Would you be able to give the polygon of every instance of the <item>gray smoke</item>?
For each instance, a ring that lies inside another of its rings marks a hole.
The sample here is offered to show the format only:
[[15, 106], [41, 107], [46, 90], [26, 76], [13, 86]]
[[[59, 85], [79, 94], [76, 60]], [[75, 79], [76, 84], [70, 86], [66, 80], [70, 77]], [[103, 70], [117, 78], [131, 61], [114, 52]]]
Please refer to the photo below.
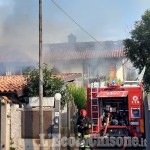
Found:
[[[34, 61], [37, 60], [38, 48], [38, 23], [37, 18], [33, 17], [34, 7], [34, 3], [29, 0], [24, 1], [22, 0], [12, 0], [11, 2], [11, 8], [12, 6], [14, 7], [10, 9], [12, 10], [4, 16], [5, 15], [1, 15], [3, 16], [1, 26], [1, 32], [0, 37], [1, 41], [0, 42], [1, 56], [3, 55], [8, 56], [12, 56], [14, 60], [17, 57], [15, 56], [20, 57], [23, 59], [30, 59]], [[7, 6], [3, 6], [1, 10], [2, 11], [1, 14], [5, 14], [5, 13], [10, 7], [9, 5], [5, 5]]]

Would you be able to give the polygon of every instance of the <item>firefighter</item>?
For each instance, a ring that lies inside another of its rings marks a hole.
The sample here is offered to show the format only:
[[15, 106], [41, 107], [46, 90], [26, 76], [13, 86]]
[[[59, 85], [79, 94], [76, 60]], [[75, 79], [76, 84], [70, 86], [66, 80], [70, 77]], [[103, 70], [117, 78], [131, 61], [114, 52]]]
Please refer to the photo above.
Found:
[[80, 116], [78, 117], [77, 124], [77, 128], [78, 130], [77, 135], [81, 142], [80, 143], [80, 147], [89, 147], [88, 140], [90, 137], [89, 131], [92, 126], [91, 120], [87, 117], [87, 111], [83, 109], [80, 111]]

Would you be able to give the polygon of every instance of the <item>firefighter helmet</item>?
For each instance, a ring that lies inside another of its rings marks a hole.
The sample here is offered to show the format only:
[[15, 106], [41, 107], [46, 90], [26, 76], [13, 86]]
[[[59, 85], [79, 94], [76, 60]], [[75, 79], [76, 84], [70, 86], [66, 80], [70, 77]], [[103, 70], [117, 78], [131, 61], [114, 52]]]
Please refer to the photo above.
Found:
[[87, 111], [84, 109], [83, 108], [80, 112], [81, 115], [86, 116], [87, 115]]

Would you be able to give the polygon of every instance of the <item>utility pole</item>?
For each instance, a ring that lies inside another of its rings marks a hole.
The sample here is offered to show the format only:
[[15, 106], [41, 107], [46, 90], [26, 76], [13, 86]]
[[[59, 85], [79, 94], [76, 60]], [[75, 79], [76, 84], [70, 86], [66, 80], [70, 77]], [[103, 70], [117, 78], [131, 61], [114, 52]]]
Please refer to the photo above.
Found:
[[43, 150], [44, 148], [44, 140], [43, 125], [43, 69], [42, 54], [42, 0], [39, 0], [39, 121], [40, 137], [40, 150]]
[[1, 111], [1, 97], [0, 100], [0, 150], [1, 148], [1, 114], [2, 116]]
[[[70, 125], [70, 120], [71, 122], [70, 117], [70, 110], [71, 104], [70, 99], [67, 103], [67, 127], [68, 125], [67, 132], [67, 138], [70, 138], [70, 128], [71, 130]], [[70, 150], [70, 146], [68, 144], [67, 149]]]

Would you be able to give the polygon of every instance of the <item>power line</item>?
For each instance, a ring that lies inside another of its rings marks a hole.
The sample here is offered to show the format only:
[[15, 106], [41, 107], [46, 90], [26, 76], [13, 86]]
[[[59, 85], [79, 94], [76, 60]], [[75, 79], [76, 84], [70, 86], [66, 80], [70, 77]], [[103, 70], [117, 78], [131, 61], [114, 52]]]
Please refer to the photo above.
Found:
[[82, 30], [93, 39], [101, 46], [106, 50], [106, 48], [95, 38], [86, 30], [76, 21], [72, 18], [74, 17], [72, 17], [65, 11], [55, 2], [52, 0], [51, 0], [53, 4], [63, 12], [68, 18], [72, 21]]

